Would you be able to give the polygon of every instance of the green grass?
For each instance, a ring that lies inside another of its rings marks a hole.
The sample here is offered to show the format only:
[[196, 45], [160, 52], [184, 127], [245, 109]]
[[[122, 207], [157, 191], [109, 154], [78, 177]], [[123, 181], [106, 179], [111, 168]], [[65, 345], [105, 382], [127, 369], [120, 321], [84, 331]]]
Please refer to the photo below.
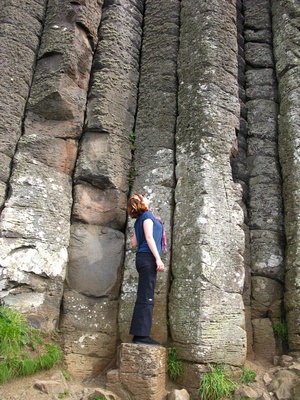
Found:
[[168, 349], [167, 369], [171, 379], [174, 381], [183, 373], [183, 368], [181, 360], [179, 358], [176, 348], [173, 347]]
[[248, 370], [243, 364], [242, 369], [242, 375], [241, 379], [243, 384], [247, 384], [250, 383], [254, 381], [256, 377], [256, 372], [252, 370]]
[[69, 394], [69, 390], [65, 390], [64, 393], [62, 393], [58, 394], [58, 399], [64, 399], [64, 398], [69, 396], [70, 392]]
[[62, 360], [62, 353], [59, 347], [55, 344], [49, 342], [46, 334], [30, 326], [25, 317], [20, 313], [15, 310], [5, 306], [0, 306], [0, 384], [1, 384], [15, 377], [22, 376], [28, 376], [45, 369], [49, 369]]
[[131, 151], [133, 152], [136, 148], [135, 139], [136, 141], [136, 135], [134, 131], [131, 131], [129, 137]]
[[61, 372], [65, 380], [69, 382], [70, 380], [71, 382], [71, 377], [69, 373], [65, 370], [61, 370]]
[[283, 341], [283, 342], [287, 341], [287, 326], [285, 321], [284, 320], [280, 320], [280, 322], [274, 323], [273, 326], [273, 330], [276, 337], [277, 338]]
[[225, 370], [223, 366], [215, 366], [209, 365], [211, 372], [204, 374], [202, 380], [200, 381], [199, 388], [198, 392], [201, 400], [219, 400], [226, 396], [229, 399], [231, 399], [234, 391], [237, 386], [237, 384], [232, 378]]
[[91, 399], [92, 400], [108, 400], [104, 397], [101, 397], [97, 396]]
[[282, 319], [278, 322], [274, 322], [273, 325], [273, 330], [277, 345], [282, 347], [283, 351], [285, 352], [288, 348], [288, 333], [287, 324], [285, 320]]

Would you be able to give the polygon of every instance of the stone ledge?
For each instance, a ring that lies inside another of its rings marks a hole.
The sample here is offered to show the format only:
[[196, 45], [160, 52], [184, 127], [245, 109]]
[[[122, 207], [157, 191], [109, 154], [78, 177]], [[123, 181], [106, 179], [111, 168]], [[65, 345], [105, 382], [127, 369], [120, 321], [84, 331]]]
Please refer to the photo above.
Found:
[[115, 393], [123, 399], [148, 400], [163, 400], [166, 395], [167, 359], [167, 349], [160, 346], [140, 345], [124, 343], [119, 346], [118, 363], [118, 369], [110, 371], [107, 375], [107, 388]]

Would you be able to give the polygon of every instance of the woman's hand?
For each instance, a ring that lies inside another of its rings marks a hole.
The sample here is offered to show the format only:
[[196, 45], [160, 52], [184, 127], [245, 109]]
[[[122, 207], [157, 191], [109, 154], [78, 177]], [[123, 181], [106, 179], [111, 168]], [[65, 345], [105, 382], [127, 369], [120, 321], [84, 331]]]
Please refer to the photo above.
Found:
[[156, 264], [158, 273], [159, 272], [163, 272], [165, 267], [164, 268], [164, 264], [161, 259], [162, 258], [158, 258], [157, 260], [156, 258]]

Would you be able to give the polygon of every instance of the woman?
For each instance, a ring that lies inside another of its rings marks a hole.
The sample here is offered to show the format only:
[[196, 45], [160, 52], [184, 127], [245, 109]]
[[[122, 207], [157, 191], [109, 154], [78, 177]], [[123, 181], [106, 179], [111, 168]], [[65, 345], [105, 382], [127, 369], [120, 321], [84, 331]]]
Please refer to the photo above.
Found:
[[150, 337], [154, 304], [154, 291], [156, 282], [157, 272], [164, 271], [164, 264], [161, 259], [162, 250], [166, 248], [166, 240], [163, 225], [161, 221], [155, 217], [148, 207], [150, 201], [144, 196], [139, 194], [135, 194], [129, 199], [127, 209], [130, 217], [136, 219], [134, 226], [134, 234], [132, 240], [132, 247], [137, 247], [136, 260], [136, 268], [139, 274], [137, 297], [135, 305], [131, 324], [130, 333], [133, 337], [133, 343], [140, 344], [161, 345]]

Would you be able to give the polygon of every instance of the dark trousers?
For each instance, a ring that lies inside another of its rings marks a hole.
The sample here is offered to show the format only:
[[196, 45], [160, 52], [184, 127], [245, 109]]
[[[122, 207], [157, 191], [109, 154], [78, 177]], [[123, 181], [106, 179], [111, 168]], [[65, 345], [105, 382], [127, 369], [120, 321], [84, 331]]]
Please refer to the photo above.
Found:
[[154, 292], [157, 274], [156, 267], [156, 263], [155, 259], [151, 253], [136, 253], [136, 268], [139, 274], [137, 296], [132, 319], [130, 331], [130, 335], [141, 336], [150, 336], [154, 304]]

